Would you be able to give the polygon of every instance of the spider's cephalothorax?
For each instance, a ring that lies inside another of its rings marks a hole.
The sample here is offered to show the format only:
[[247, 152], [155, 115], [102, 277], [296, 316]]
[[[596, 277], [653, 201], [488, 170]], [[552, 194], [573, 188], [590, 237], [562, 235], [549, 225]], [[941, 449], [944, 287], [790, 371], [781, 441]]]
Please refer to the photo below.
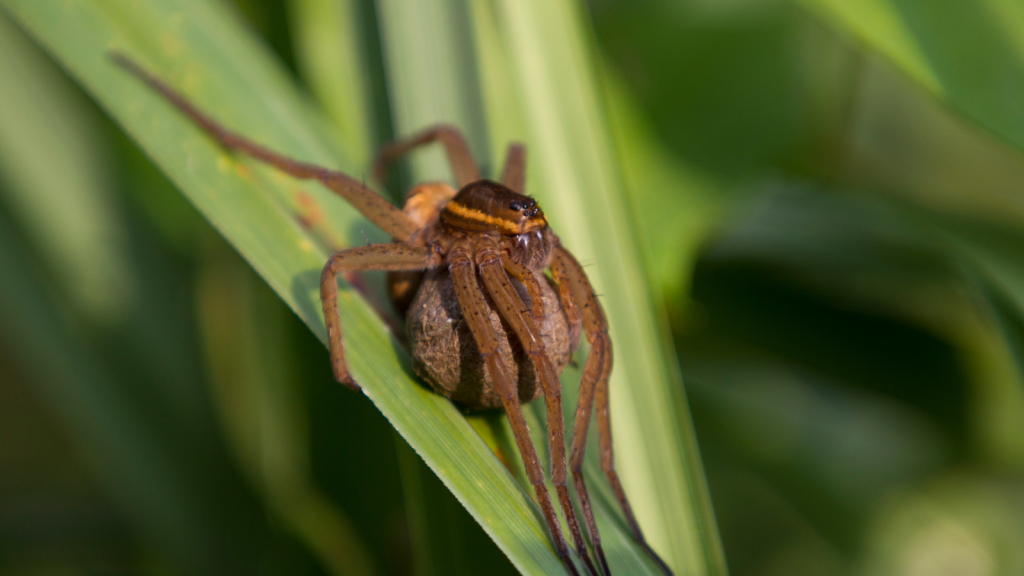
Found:
[[513, 191], [503, 184], [484, 179], [468, 184], [449, 202], [445, 205], [441, 213], [441, 220], [447, 225], [455, 229], [478, 232], [496, 232], [502, 235], [515, 236], [536, 232], [547, 227], [547, 222], [540, 208], [533, 199]]
[[488, 180], [481, 180], [466, 185], [442, 210], [439, 220], [451, 230], [484, 233], [497, 233], [503, 237], [503, 246], [514, 261], [532, 270], [540, 270], [548, 267], [551, 253], [556, 240], [541, 209], [533, 199], [513, 191], [505, 185]]
[[[350, 202], [363, 215], [394, 237], [394, 243], [362, 246], [334, 252], [322, 270], [320, 289], [332, 366], [336, 380], [357, 390], [345, 359], [337, 303], [337, 274], [347, 271], [382, 270], [396, 273], [391, 282], [397, 308], [408, 309], [408, 332], [417, 370], [439, 391], [468, 406], [504, 408], [558, 556], [569, 574], [579, 575], [544, 481], [544, 475], [520, 405], [542, 393], [546, 401], [552, 477], [577, 553], [591, 575], [610, 575], [582, 472], [589, 423], [596, 411], [602, 466], [635, 540], [667, 575], [672, 572], [646, 543], [615, 471], [609, 413], [608, 379], [612, 368], [612, 349], [604, 314], [582, 267], [551, 231], [538, 205], [523, 193], [525, 152], [519, 144], [510, 146], [501, 183], [483, 180], [460, 132], [442, 125], [386, 147], [378, 157], [376, 175], [379, 182], [388, 163], [417, 147], [437, 140], [445, 145], [460, 191], [443, 184], [424, 184], [412, 190], [402, 211], [347, 174], [290, 159], [224, 128], [167, 85], [123, 55], [114, 52], [113, 60], [155, 89], [224, 146], [263, 161], [297, 178], [315, 179]], [[558, 376], [577, 344], [581, 327], [591, 346], [582, 374], [569, 459], [567, 453]], [[570, 470], [598, 567], [591, 560], [568, 489]], [[551, 281], [542, 273], [550, 268]]]

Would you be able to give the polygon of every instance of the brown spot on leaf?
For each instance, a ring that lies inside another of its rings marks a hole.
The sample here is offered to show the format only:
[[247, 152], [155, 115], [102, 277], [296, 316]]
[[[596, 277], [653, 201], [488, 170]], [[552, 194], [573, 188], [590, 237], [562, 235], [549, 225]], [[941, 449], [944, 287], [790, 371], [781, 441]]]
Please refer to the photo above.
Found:
[[302, 188], [296, 190], [294, 194], [298, 208], [298, 216], [300, 221], [304, 227], [311, 230], [323, 224], [325, 220], [324, 212], [314, 198]]

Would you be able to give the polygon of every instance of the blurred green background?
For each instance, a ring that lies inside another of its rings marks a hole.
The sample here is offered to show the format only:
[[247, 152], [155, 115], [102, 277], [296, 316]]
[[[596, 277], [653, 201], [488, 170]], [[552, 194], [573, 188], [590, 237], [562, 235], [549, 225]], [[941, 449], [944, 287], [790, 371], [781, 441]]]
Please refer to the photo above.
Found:
[[[666, 308], [728, 564], [733, 575], [843, 574], [952, 575], [1024, 574], [1024, 44], [1024, 7], [1015, 1], [811, 0], [594, 0], [588, 5], [608, 115], [649, 271]], [[352, 559], [365, 574], [514, 574], [511, 564], [368, 400], [333, 383], [324, 347], [193, 208], [58, 67], [0, 11], [0, 574], [344, 573]], [[298, 62], [310, 39], [296, 34], [297, 1], [235, 0], [234, 6], [302, 83], [308, 72]], [[366, 131], [378, 145], [392, 136], [386, 81], [369, 73], [370, 118], [352, 120], [323, 103], [345, 131]], [[363, 22], [376, 22], [374, 2], [356, 1]], [[368, 25], [363, 42], [374, 46], [378, 32]], [[369, 150], [350, 150], [353, 160], [365, 163]]]

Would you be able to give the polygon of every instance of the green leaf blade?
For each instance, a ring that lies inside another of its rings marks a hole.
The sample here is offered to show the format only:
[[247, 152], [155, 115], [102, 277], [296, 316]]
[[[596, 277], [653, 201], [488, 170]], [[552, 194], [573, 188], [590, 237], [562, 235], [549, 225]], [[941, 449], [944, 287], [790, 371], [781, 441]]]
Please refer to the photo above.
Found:
[[859, 2], [845, 2], [841, 0], [800, 0], [802, 4], [853, 35], [892, 62], [931, 93], [966, 117], [1020, 150], [1024, 150], [1024, 107], [1019, 106], [1024, 97], [1024, 43], [1020, 39], [1020, 26], [1024, 21], [1024, 7], [1009, 0], [988, 0], [977, 2], [930, 2], [926, 0], [863, 0]]

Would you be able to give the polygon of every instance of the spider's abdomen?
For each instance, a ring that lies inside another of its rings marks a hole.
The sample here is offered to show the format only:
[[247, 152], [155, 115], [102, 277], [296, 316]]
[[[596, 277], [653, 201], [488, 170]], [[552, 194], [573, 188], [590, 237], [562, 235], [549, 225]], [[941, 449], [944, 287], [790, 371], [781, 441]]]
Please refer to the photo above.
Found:
[[[437, 268], [426, 274], [407, 313], [407, 329], [414, 368], [419, 375], [429, 382], [435, 391], [472, 410], [503, 407], [500, 398], [484, 365], [484, 361], [464, 319], [454, 291], [454, 286], [447, 268]], [[489, 319], [500, 335], [499, 354], [518, 385], [520, 402], [527, 403], [543, 394], [532, 362], [492, 306]], [[538, 271], [546, 315], [537, 321], [548, 355], [560, 374], [570, 358], [570, 341], [568, 325], [556, 294]], [[528, 310], [533, 305], [526, 288], [516, 281], [512, 282]]]

